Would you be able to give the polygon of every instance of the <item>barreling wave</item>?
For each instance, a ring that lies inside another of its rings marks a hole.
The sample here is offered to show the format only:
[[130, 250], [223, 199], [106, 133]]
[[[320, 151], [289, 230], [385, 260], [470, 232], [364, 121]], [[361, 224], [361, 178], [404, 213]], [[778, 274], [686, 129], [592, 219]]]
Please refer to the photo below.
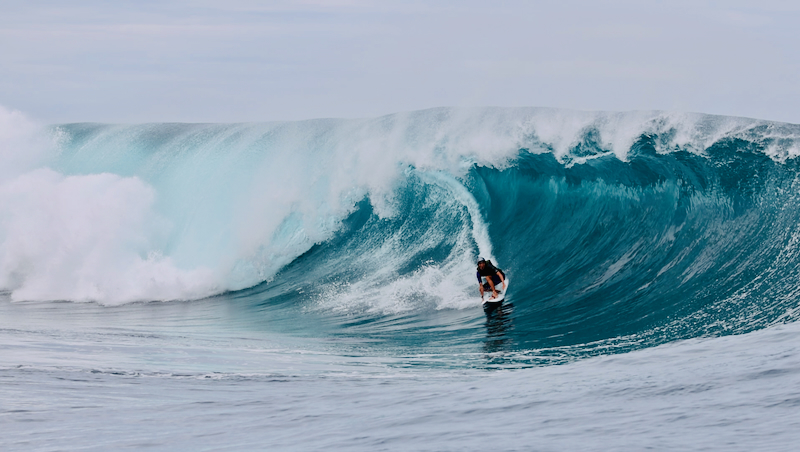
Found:
[[70, 124], [39, 129], [17, 113], [0, 111], [0, 141], [3, 170], [0, 174], [0, 286], [15, 300], [71, 300], [116, 304], [136, 301], [197, 299], [224, 293], [247, 294], [267, 303], [287, 303], [305, 310], [354, 317], [362, 321], [446, 310], [462, 311], [478, 307], [473, 264], [477, 255], [493, 258], [515, 281], [508, 299], [514, 307], [513, 344], [518, 349], [568, 353], [564, 347], [587, 343], [596, 350], [645, 346], [685, 337], [742, 332], [798, 318], [800, 215], [800, 126], [741, 118], [656, 112], [594, 113], [544, 109], [439, 109], [357, 120], [322, 120], [258, 124], [156, 124], [134, 125]]

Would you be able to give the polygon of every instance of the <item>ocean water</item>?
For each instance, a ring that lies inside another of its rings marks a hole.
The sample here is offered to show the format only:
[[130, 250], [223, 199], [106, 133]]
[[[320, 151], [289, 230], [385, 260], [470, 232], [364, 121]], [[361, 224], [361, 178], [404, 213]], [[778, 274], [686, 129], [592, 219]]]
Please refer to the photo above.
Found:
[[[531, 108], [440, 109], [365, 119], [237, 124], [35, 124], [20, 113], [0, 109], [0, 448], [4, 450], [599, 450], [795, 450], [800, 436], [800, 164], [800, 126], [743, 118], [659, 112], [603, 113]], [[513, 281], [505, 303], [495, 312], [483, 311], [474, 274], [477, 256], [491, 258]]]

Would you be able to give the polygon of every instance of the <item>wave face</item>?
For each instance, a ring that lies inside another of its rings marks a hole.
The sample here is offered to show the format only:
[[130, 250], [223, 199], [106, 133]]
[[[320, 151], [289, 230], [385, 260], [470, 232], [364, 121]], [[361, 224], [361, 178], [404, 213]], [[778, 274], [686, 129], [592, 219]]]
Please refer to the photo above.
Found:
[[[497, 347], [518, 352], [518, 359], [549, 362], [571, 356], [645, 347], [683, 338], [744, 332], [798, 319], [800, 216], [800, 126], [740, 118], [655, 112], [591, 113], [529, 108], [525, 109], [436, 109], [361, 120], [327, 120], [258, 124], [154, 124], [138, 125], [68, 124], [39, 129], [15, 112], [0, 111], [3, 169], [0, 173], [0, 285], [13, 300], [71, 300], [113, 305], [139, 301], [189, 300], [217, 296], [226, 303], [245, 298], [252, 312], [285, 312], [286, 322], [269, 326], [309, 334], [348, 334], [423, 346], [458, 346], [488, 327], [487, 351]], [[513, 282], [504, 311], [482, 324], [473, 265], [478, 255], [494, 259]]]

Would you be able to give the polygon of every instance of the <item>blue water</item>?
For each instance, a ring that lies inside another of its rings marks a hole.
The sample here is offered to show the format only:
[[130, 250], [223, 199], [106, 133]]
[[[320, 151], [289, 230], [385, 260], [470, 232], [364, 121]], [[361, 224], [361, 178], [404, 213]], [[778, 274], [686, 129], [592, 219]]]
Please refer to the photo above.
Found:
[[[0, 111], [0, 330], [0, 443], [4, 450], [105, 450], [121, 448], [164, 450], [486, 450], [638, 450], [643, 448], [705, 450], [791, 450], [799, 438], [800, 388], [798, 247], [800, 243], [800, 126], [751, 119], [661, 112], [595, 113], [532, 109], [436, 109], [368, 119], [249, 124], [37, 125], [14, 113]], [[502, 309], [486, 314], [482, 308], [474, 273], [477, 256], [491, 258], [514, 281]]]

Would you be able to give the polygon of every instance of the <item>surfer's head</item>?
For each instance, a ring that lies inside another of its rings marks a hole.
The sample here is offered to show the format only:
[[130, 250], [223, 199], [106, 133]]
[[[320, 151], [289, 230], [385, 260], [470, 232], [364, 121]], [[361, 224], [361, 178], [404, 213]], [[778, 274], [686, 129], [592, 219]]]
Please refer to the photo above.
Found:
[[481, 266], [486, 264], [485, 258], [479, 257], [477, 261], [477, 263], [478, 267], [482, 267]]

